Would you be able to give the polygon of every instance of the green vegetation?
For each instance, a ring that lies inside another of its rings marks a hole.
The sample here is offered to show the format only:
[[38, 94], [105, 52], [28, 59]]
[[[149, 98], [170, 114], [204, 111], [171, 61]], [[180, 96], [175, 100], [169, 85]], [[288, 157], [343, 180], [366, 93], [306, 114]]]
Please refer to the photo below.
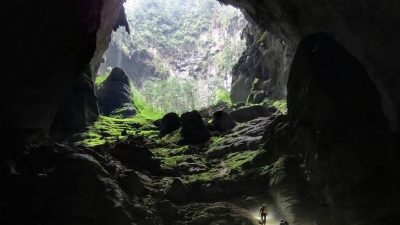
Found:
[[217, 1], [211, 0], [136, 0], [126, 4], [129, 25], [133, 28], [130, 37], [130, 41], [138, 46], [151, 47], [156, 49], [161, 52], [180, 51], [184, 52], [184, 50], [196, 43], [199, 36], [203, 31], [213, 28], [213, 26], [227, 26], [232, 23], [233, 18], [239, 18], [240, 12], [232, 7], [222, 7]]
[[143, 92], [140, 91], [136, 88], [135, 87], [133, 83], [131, 83], [133, 97], [133, 101], [135, 105], [139, 112], [139, 117], [143, 117], [144, 119], [155, 120], [162, 118], [162, 116], [166, 113], [160, 109], [156, 108], [149, 103], [148, 102], [143, 95]]
[[224, 102], [229, 104], [230, 106], [231, 104], [230, 93], [231, 92], [225, 89], [218, 89], [217, 88], [216, 93], [217, 102]]
[[178, 144], [182, 142], [183, 138], [180, 132], [182, 130], [180, 129], [177, 130], [163, 137], [163, 140], [165, 143]]
[[243, 40], [236, 40], [232, 39], [234, 40], [227, 40], [225, 44], [225, 47], [218, 53], [214, 56], [214, 62], [213, 62], [216, 66], [218, 70], [217, 72], [221, 78], [229, 75], [230, 74], [232, 69], [242, 54], [243, 51], [245, 51], [245, 46], [243, 42]]
[[180, 79], [175, 77], [171, 77], [166, 80], [147, 81], [143, 84], [143, 88], [136, 94], [143, 97], [143, 102], [147, 102], [152, 111], [159, 112], [172, 112], [181, 113], [193, 110], [198, 107], [198, 99], [196, 96], [196, 89], [194, 85], [195, 83], [194, 79]]
[[[139, 112], [136, 116], [129, 118], [122, 118], [117, 114], [109, 117], [105, 116], [100, 116], [96, 122], [88, 127], [86, 132], [81, 135], [79, 143], [89, 146], [95, 146], [105, 144], [106, 142], [110, 143], [114, 143], [128, 135], [139, 135], [147, 137], [154, 137], [158, 135], [158, 130], [152, 124], [153, 121], [160, 118], [164, 115], [164, 112], [156, 109], [147, 104], [139, 92], [132, 85], [133, 97], [134, 103]], [[98, 87], [108, 77], [104, 75], [96, 77], [96, 86]], [[125, 136], [120, 134], [125, 133]]]
[[260, 152], [258, 151], [244, 151], [246, 152], [233, 153], [227, 156], [227, 158], [225, 161], [226, 166], [231, 170], [235, 170], [241, 172], [243, 172], [241, 167], [246, 163], [248, 163], [252, 161], [255, 156]]
[[96, 78], [95, 84], [97, 88], [98, 87], [101, 86], [103, 82], [107, 79], [108, 75], [98, 75]]
[[[215, 0], [136, 0], [125, 3], [128, 22], [131, 28], [131, 34], [120, 31], [113, 34], [113, 44], [127, 56], [142, 63], [153, 66], [148, 73], [153, 75], [136, 90], [135, 97], [140, 95], [146, 104], [145, 108], [141, 108], [140, 100], [135, 99], [135, 103], [143, 116], [154, 119], [153, 112], [168, 112], [172, 111], [180, 113], [213, 105], [219, 101], [230, 102], [227, 92], [223, 93], [218, 89], [229, 89], [232, 67], [245, 49], [245, 40], [240, 38], [241, 29], [245, 27], [246, 22], [241, 12], [233, 7], [229, 6], [223, 6]], [[142, 56], [141, 52], [146, 50], [148, 57]]]
[[80, 143], [89, 146], [95, 146], [105, 144], [106, 142], [110, 143], [114, 143], [124, 137], [120, 134], [124, 131], [126, 131], [128, 135], [139, 135], [148, 136], [156, 134], [154, 129], [149, 121], [140, 116], [136, 117], [122, 119], [113, 117], [99, 116], [98, 120], [95, 123], [88, 127], [87, 131], [81, 135], [81, 139]]
[[273, 107], [277, 108], [281, 113], [286, 114], [287, 112], [287, 101], [285, 100], [276, 100], [268, 99], [263, 102], [263, 105], [270, 107], [272, 106]]

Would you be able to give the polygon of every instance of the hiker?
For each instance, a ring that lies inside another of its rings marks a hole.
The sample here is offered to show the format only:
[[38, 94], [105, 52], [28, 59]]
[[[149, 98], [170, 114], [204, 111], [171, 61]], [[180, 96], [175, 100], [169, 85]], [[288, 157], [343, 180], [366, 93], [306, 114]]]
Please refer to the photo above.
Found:
[[266, 222], [266, 217], [268, 213], [268, 209], [265, 205], [262, 205], [261, 209], [260, 207], [260, 215], [262, 224], [265, 224]]
[[289, 225], [289, 223], [283, 219], [282, 218], [279, 225]]

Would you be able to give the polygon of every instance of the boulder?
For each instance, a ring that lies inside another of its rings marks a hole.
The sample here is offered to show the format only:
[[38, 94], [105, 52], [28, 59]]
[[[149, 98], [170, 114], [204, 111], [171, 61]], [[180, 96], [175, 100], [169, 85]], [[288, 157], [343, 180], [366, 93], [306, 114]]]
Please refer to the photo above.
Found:
[[181, 124], [180, 118], [179, 117], [176, 113], [172, 112], [167, 114], [161, 119], [161, 120], [159, 123], [160, 135], [163, 136], [164, 136], [173, 132], [180, 128]]
[[109, 150], [109, 153], [130, 169], [137, 170], [151, 170], [160, 169], [158, 160], [153, 159], [153, 153], [149, 149], [142, 145], [138, 145], [134, 143], [128, 142], [120, 142], [114, 147]]
[[48, 175], [48, 184], [46, 196], [49, 202], [46, 203], [48, 207], [46, 215], [50, 215], [49, 224], [69, 224], [63, 221], [71, 221], [71, 217], [74, 224], [87, 224], [87, 221], [92, 221], [96, 224], [108, 225], [115, 224], [128, 225], [132, 223], [131, 219], [124, 209], [124, 199], [122, 192], [117, 183], [98, 161], [94, 158], [90, 156], [82, 154], [71, 154], [60, 160], [53, 172]]
[[212, 126], [213, 124], [217, 130], [221, 132], [224, 132], [230, 130], [234, 128], [236, 124], [233, 120], [229, 115], [229, 114], [223, 111], [218, 111], [213, 114]]
[[253, 105], [255, 106], [251, 106], [240, 108], [228, 114], [233, 118], [234, 121], [242, 123], [245, 122], [261, 117], [266, 117], [271, 116], [273, 112], [267, 108], [264, 107], [259, 105]]
[[169, 187], [166, 192], [166, 196], [172, 201], [182, 203], [187, 201], [188, 200], [189, 190], [189, 186], [183, 180], [179, 178], [175, 178]]
[[209, 131], [204, 124], [204, 123], [200, 115], [197, 111], [193, 111], [191, 112], [187, 112], [181, 115], [181, 121], [182, 125], [181, 134], [183, 138], [183, 142], [189, 144], [198, 144], [202, 143], [206, 141], [210, 138], [210, 134]]
[[131, 88], [129, 79], [125, 73], [121, 68], [116, 67], [112, 71], [108, 77], [103, 83], [97, 90], [98, 101], [99, 109], [101, 114], [106, 115], [117, 114], [126, 117], [132, 116], [136, 114], [136, 110], [133, 105]]

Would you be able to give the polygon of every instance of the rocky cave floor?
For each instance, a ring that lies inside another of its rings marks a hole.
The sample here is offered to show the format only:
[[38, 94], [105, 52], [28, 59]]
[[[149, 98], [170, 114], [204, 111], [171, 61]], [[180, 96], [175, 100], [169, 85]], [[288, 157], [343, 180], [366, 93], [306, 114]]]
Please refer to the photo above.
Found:
[[[265, 159], [266, 152], [263, 147], [267, 127], [286, 116], [283, 115], [269, 117], [248, 118], [242, 123], [238, 123], [232, 130], [224, 132], [210, 131], [210, 139], [199, 144], [185, 143], [179, 129], [163, 137], [159, 137], [159, 129], [150, 121], [102, 117], [86, 133], [78, 135], [68, 144], [47, 146], [26, 146], [15, 162], [9, 161], [7, 165], [3, 165], [2, 171], [7, 171], [6, 187], [10, 193], [9, 197], [0, 207], [3, 214], [1, 224], [24, 224], [25, 220], [32, 224], [109, 224], [254, 224], [259, 224], [257, 213], [260, 206], [265, 203], [270, 206], [271, 213], [266, 224], [279, 224], [276, 218], [281, 218], [271, 199], [268, 189], [271, 180], [276, 179], [287, 170], [288, 158], [283, 157], [274, 164], [268, 165]], [[16, 215], [23, 212], [23, 217]]]

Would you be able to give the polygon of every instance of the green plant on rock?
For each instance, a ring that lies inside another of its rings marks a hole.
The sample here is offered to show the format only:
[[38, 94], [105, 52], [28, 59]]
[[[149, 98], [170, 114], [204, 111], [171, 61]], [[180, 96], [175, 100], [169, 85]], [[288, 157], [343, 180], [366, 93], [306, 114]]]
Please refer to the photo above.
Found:
[[269, 107], [273, 107], [279, 110], [280, 113], [285, 114], [287, 113], [287, 101], [285, 100], [278, 100], [266, 99], [262, 104], [265, 106]]

